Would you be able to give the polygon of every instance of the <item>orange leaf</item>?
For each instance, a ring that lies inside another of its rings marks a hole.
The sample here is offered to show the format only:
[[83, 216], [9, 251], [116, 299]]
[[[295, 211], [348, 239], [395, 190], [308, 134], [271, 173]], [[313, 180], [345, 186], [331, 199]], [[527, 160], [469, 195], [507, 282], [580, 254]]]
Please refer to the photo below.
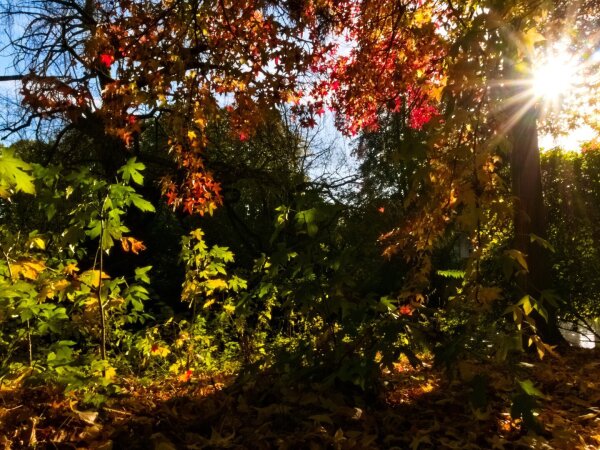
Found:
[[179, 380], [183, 382], [187, 382], [190, 380], [193, 373], [193, 369], [189, 369], [178, 377]]
[[133, 253], [137, 255], [141, 251], [145, 250], [146, 248], [142, 241], [140, 241], [132, 237], [122, 237], [121, 240], [121, 245], [124, 251], [127, 252], [131, 251]]
[[400, 314], [405, 315], [411, 316], [413, 314], [414, 310], [412, 306], [408, 305], [404, 305], [399, 308], [399, 310]]

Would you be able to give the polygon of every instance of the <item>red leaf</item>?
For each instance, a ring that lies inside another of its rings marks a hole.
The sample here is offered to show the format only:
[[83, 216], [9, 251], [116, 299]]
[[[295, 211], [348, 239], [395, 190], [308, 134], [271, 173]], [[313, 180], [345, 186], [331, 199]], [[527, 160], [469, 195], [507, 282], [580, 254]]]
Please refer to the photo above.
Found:
[[100, 60], [101, 64], [102, 64], [108, 68], [110, 68], [113, 63], [115, 60], [114, 56], [110, 54], [106, 53], [102, 53], [100, 56]]
[[407, 315], [410, 316], [413, 314], [414, 310], [411, 305], [404, 305], [399, 308], [399, 313], [403, 315]]

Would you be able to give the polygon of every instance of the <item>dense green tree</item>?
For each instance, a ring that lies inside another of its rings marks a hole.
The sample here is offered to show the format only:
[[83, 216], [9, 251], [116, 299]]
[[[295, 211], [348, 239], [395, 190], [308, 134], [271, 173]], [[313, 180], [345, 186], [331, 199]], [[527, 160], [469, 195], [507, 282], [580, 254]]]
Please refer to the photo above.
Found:
[[564, 316], [575, 320], [580, 318], [590, 323], [599, 316], [598, 304], [598, 292], [600, 256], [598, 252], [600, 245], [597, 223], [600, 219], [597, 206], [599, 201], [599, 155], [597, 145], [589, 144], [583, 147], [583, 153], [567, 152], [556, 149], [544, 152], [542, 156], [542, 163], [545, 201], [548, 209], [549, 240], [555, 250], [552, 259], [557, 280], [557, 290], [565, 301]]

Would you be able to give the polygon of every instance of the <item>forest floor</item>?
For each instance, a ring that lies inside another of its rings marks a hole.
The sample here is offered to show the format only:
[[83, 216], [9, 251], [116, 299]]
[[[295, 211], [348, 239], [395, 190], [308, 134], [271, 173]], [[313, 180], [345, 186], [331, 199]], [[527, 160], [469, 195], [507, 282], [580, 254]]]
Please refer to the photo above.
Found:
[[[600, 350], [571, 349], [559, 359], [530, 360], [510, 366], [466, 361], [460, 364], [453, 381], [444, 373], [427, 363], [416, 369], [403, 362], [396, 364], [396, 370], [383, 374], [386, 387], [379, 398], [371, 399], [318, 386], [289, 386], [278, 388], [268, 375], [242, 387], [230, 385], [232, 378], [193, 379], [187, 383], [163, 381], [145, 386], [123, 379], [127, 393], [111, 399], [97, 411], [79, 408], [76, 399], [68, 398], [46, 387], [30, 388], [1, 388], [0, 393], [0, 449], [26, 448], [127, 450], [132, 449], [166, 450], [181, 449], [407, 449], [600, 449]], [[527, 431], [520, 421], [510, 419], [511, 397], [515, 391], [512, 373], [520, 380], [530, 380], [545, 396], [539, 400], [537, 418], [544, 428], [537, 433]], [[487, 389], [480, 390], [475, 382], [466, 383], [468, 379], [487, 380]], [[471, 406], [483, 396], [488, 406], [477, 409]]]

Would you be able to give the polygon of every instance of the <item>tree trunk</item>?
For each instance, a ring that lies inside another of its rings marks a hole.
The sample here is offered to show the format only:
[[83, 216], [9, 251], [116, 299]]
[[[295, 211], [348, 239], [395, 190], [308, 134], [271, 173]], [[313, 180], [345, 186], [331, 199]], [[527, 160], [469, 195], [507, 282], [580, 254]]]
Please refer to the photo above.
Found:
[[[511, 130], [510, 137], [512, 142], [511, 163], [512, 187], [513, 195], [516, 199], [514, 218], [514, 248], [522, 252], [527, 258], [529, 272], [519, 278], [518, 283], [524, 295], [528, 294], [539, 301], [542, 291], [552, 288], [552, 271], [549, 252], [537, 242], [532, 242], [531, 236], [536, 235], [546, 240], [546, 214], [543, 200], [540, 155], [537, 132], [537, 113], [535, 108], [530, 108], [517, 122]], [[535, 311], [530, 314], [535, 319], [539, 336], [548, 344], [558, 344], [564, 341], [558, 328], [557, 319], [557, 308], [545, 302], [543, 305], [548, 313], [548, 322]]]

